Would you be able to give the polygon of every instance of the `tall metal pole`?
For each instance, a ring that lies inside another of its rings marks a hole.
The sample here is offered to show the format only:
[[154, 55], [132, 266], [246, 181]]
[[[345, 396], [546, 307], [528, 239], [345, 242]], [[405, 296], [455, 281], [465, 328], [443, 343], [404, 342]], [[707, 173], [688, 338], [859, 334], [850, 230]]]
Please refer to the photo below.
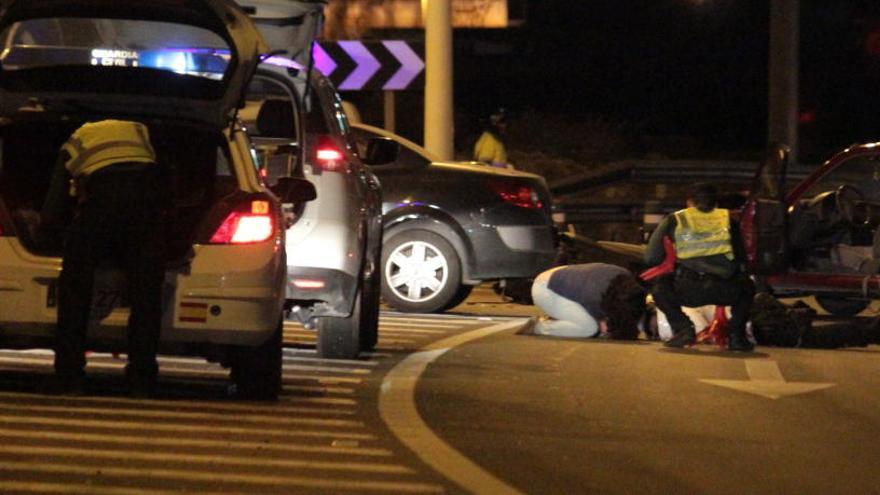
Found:
[[427, 0], [425, 17], [426, 43], [426, 70], [424, 142], [425, 148], [442, 160], [450, 160], [454, 157], [453, 140], [454, 127], [453, 116], [453, 94], [452, 33], [451, 0]]
[[770, 0], [770, 42], [768, 75], [769, 75], [769, 109], [768, 137], [771, 142], [778, 142], [788, 145], [792, 151], [792, 159], [797, 162], [798, 132], [799, 70], [799, 0]]

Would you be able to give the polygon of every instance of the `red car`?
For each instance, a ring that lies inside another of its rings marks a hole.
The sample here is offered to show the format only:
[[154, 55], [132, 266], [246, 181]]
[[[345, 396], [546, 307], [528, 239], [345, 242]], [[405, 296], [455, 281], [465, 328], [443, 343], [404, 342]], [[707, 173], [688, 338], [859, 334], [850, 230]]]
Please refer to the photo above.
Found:
[[742, 232], [751, 265], [760, 285], [770, 288], [778, 296], [793, 296], [813, 295], [823, 308], [835, 315], [854, 315], [864, 310], [873, 299], [880, 299], [880, 180], [880, 143], [855, 145], [840, 152], [810, 174], [790, 191], [786, 191], [786, 176], [789, 166], [789, 151], [783, 146], [774, 147], [759, 168], [752, 193], [741, 213]]

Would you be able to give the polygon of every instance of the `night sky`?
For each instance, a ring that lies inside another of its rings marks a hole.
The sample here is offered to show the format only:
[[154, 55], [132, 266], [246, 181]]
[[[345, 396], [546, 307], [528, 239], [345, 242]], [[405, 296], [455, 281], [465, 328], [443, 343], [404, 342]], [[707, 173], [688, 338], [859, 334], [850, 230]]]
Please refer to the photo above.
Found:
[[[768, 10], [767, 1], [716, 0], [547, 0], [529, 2], [528, 22], [523, 28], [497, 31], [456, 31], [456, 100], [459, 107], [468, 109], [489, 108], [500, 105], [519, 111], [534, 109], [575, 119], [601, 118], [625, 124], [634, 132], [659, 136], [688, 136], [700, 142], [707, 153], [734, 154], [762, 149], [766, 141], [767, 97]], [[803, 160], [818, 160], [855, 141], [880, 140], [880, 2], [856, 0], [803, 0], [801, 18], [801, 144]]]

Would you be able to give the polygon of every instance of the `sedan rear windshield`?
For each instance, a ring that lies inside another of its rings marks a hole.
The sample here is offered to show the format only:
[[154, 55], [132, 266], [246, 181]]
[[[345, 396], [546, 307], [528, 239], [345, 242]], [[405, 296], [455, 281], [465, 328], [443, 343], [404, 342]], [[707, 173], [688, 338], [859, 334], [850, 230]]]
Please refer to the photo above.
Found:
[[12, 24], [0, 34], [4, 44], [0, 60], [4, 72], [31, 69], [77, 66], [98, 66], [102, 68], [146, 68], [214, 80], [222, 79], [229, 64], [230, 48], [224, 39], [210, 30], [187, 25], [164, 22], [82, 18], [46, 18], [28, 20]]

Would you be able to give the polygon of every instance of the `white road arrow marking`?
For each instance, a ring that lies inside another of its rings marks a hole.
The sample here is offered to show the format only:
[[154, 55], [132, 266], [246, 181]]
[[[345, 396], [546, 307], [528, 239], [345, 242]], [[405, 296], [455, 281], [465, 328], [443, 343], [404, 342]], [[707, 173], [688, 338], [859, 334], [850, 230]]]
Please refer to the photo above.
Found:
[[749, 393], [775, 400], [780, 398], [813, 392], [835, 386], [833, 383], [786, 382], [776, 362], [769, 360], [746, 360], [745, 364], [750, 380], [733, 380], [699, 379], [702, 382]]

